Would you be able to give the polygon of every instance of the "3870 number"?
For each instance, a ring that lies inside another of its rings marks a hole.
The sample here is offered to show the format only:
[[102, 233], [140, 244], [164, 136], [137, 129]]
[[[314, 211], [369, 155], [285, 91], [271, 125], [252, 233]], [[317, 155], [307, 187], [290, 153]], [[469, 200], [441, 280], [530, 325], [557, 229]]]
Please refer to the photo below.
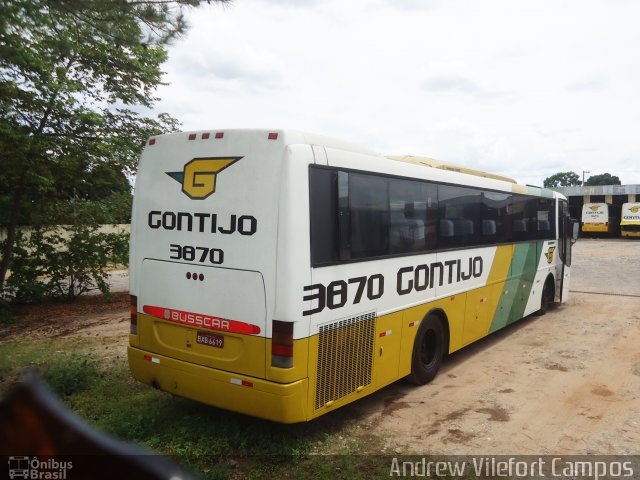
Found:
[[326, 286], [322, 284], [314, 284], [304, 287], [304, 291], [309, 293], [303, 297], [303, 301], [309, 301], [316, 302], [316, 307], [303, 311], [304, 316], [319, 313], [326, 308], [333, 309], [341, 308], [348, 302], [349, 290], [353, 291], [353, 286], [350, 290], [349, 285], [355, 285], [355, 293], [352, 304], [356, 304], [360, 303], [366, 291], [366, 295], [369, 300], [374, 300], [380, 298], [384, 292], [384, 277], [380, 274], [376, 274], [368, 277], [364, 276], [351, 278], [346, 281], [342, 280], [333, 281]]
[[203, 263], [222, 264], [224, 260], [224, 253], [221, 249], [202, 247], [187, 245], [170, 244], [170, 259], [190, 261], [197, 261]]

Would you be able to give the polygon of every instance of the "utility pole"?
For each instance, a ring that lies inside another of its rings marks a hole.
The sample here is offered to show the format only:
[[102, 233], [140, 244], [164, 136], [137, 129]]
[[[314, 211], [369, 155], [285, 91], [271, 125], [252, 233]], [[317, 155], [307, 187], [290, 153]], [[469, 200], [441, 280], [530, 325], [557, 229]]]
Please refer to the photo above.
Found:
[[584, 171], [583, 169], [583, 175], [582, 186], [586, 185], [585, 184], [585, 174], [592, 173], [589, 171]]

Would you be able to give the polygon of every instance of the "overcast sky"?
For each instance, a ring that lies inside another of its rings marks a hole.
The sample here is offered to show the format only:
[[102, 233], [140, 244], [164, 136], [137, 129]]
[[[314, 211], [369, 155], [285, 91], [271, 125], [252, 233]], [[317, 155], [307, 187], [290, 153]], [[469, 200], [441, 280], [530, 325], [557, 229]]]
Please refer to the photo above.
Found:
[[609, 173], [619, 176], [623, 184], [640, 184], [640, 2], [633, 0], [482, 0], [270, 0], [237, 0], [227, 7], [205, 5], [188, 14], [191, 27], [186, 36], [173, 43], [165, 69], [168, 86], [161, 88], [157, 111], [167, 111], [182, 121], [184, 130], [234, 128], [290, 128], [333, 136], [388, 154], [423, 155], [507, 175], [522, 183], [541, 185], [544, 178], [558, 171]]

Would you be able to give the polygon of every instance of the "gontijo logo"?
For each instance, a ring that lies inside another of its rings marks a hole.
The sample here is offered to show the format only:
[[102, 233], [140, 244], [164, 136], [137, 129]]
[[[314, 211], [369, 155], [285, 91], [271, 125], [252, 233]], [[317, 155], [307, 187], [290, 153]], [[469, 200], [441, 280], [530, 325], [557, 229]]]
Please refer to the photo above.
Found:
[[164, 172], [169, 176], [182, 184], [182, 190], [190, 199], [205, 199], [215, 192], [216, 180], [216, 175], [239, 160], [244, 157], [214, 157], [212, 158], [195, 158], [186, 164], [182, 172]]
[[546, 254], [546, 256], [548, 264], [551, 264], [553, 260], [554, 250], [555, 252], [556, 247], [550, 246]]
[[640, 206], [633, 206], [635, 207], [631, 207], [630, 210], [633, 213], [638, 213], [639, 209], [640, 211]]
[[594, 212], [599, 210], [600, 206], [601, 205], [593, 205], [589, 207], [593, 212], [594, 210]]

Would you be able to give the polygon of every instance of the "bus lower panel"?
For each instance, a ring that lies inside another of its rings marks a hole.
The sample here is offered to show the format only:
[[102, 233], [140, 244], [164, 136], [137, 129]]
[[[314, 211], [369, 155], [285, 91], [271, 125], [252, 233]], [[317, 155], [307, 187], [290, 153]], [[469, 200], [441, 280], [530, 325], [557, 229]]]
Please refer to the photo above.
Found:
[[282, 423], [295, 423], [308, 420], [307, 406], [308, 390], [308, 378], [287, 384], [280, 384], [198, 365], [147, 352], [133, 347], [128, 347], [128, 357], [130, 369], [134, 377], [138, 380], [172, 394], [184, 397], [217, 407]]
[[611, 227], [607, 224], [584, 224], [581, 230], [585, 233], [608, 233], [612, 231]]

